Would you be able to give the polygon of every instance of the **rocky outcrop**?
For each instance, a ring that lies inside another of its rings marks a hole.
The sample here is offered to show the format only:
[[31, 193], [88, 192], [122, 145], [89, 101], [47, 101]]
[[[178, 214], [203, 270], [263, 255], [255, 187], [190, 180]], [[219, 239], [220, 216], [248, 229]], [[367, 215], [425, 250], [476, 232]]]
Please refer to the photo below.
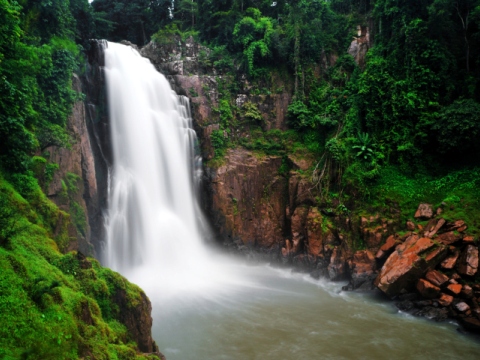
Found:
[[362, 250], [354, 253], [353, 258], [349, 261], [349, 265], [350, 275], [352, 287], [354, 289], [371, 290], [373, 288], [372, 284], [377, 275], [376, 270], [376, 263], [374, 255], [370, 251], [366, 250]]
[[347, 51], [355, 60], [358, 65], [363, 68], [365, 66], [365, 62], [366, 54], [372, 45], [370, 32], [369, 27], [365, 26], [360, 26], [360, 24], [357, 28], [357, 33], [350, 45]]
[[[226, 73], [221, 69], [215, 68], [209, 61], [211, 50], [195, 42], [192, 36], [183, 41], [180, 36], [174, 36], [161, 44], [153, 41], [140, 50], [141, 55], [149, 59], [156, 68], [167, 77], [173, 89], [179, 94], [189, 97], [192, 107], [192, 113], [195, 120], [194, 127], [201, 140], [202, 152], [207, 160], [213, 158], [214, 154], [210, 140], [211, 131], [218, 129], [220, 121], [220, 101], [219, 84], [221, 83], [224, 88], [227, 84], [235, 82], [238, 86], [235, 103], [240, 114], [245, 104], [253, 104], [261, 117], [258, 124], [265, 130], [276, 129], [286, 129], [286, 120], [287, 110], [292, 98], [290, 88], [292, 86], [286, 78], [279, 76], [272, 80], [275, 91], [269, 91], [265, 94], [258, 94], [258, 85], [250, 83], [248, 79], [240, 73], [233, 75], [231, 71]], [[236, 132], [227, 136], [234, 138], [240, 138], [247, 135], [250, 122], [243, 118], [238, 124]], [[223, 100], [232, 101], [224, 97]]]
[[223, 238], [238, 241], [248, 246], [266, 249], [278, 248], [284, 243], [286, 227], [287, 181], [278, 171], [282, 161], [281, 157], [269, 156], [257, 158], [249, 151], [240, 148], [229, 150], [225, 158], [225, 164], [216, 169], [212, 175], [212, 181], [210, 185], [211, 197], [212, 221], [214, 226]]
[[412, 235], [402, 244], [397, 247], [384, 264], [374, 284], [386, 294], [390, 296], [399, 294], [403, 291], [408, 290], [415, 284], [416, 280], [425, 274], [428, 269], [433, 269], [443, 258], [447, 250], [445, 246], [441, 245], [437, 245], [431, 240], [427, 238], [420, 238], [416, 235]]
[[[72, 240], [69, 245], [64, 251], [79, 250], [87, 254], [93, 255], [94, 251], [93, 244], [98, 241], [95, 223], [95, 218], [98, 211], [98, 193], [94, 160], [89, 136], [86, 125], [85, 104], [81, 101], [76, 101], [73, 107], [72, 114], [68, 117], [67, 130], [71, 139], [71, 144], [69, 148], [54, 146], [50, 146], [43, 151], [48, 154], [48, 161], [58, 165], [58, 170], [55, 171], [46, 191], [47, 196], [62, 209], [70, 213], [72, 222], [69, 231]], [[82, 85], [80, 79], [75, 75], [73, 79], [73, 90], [82, 93]]]

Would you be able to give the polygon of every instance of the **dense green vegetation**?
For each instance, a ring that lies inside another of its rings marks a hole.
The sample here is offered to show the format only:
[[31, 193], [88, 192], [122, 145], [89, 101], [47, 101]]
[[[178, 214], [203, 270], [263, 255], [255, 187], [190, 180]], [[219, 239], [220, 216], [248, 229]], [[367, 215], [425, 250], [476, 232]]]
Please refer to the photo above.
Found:
[[47, 161], [48, 155], [44, 150], [51, 145], [69, 148], [72, 141], [66, 126], [74, 102], [83, 96], [72, 90], [72, 73], [81, 69], [84, 61], [82, 51], [96, 30], [95, 22], [100, 30], [109, 23], [93, 11], [87, 0], [0, 0], [0, 270], [0, 359], [117, 359], [148, 358], [137, 354], [137, 346], [122, 323], [118, 293], [125, 293], [127, 306], [122, 311], [130, 311], [142, 301], [140, 289], [112, 271], [101, 267], [97, 261], [73, 252], [63, 255], [75, 240], [71, 229], [85, 236], [86, 220], [84, 211], [73, 199], [78, 179], [75, 174], [67, 174], [65, 181], [65, 198], [71, 200], [69, 213], [61, 210], [48, 199], [44, 193], [59, 165]]
[[[65, 195], [73, 204], [68, 215], [47, 200], [41, 189], [46, 189], [57, 167], [39, 155], [50, 145], [69, 147], [71, 140], [65, 126], [74, 101], [83, 97], [72, 90], [72, 74], [84, 68], [84, 53], [90, 38], [105, 38], [115, 41], [126, 39], [142, 46], [152, 39], [161, 44], [170, 44], [174, 36], [193, 37], [205, 46], [198, 57], [205, 72], [214, 69], [223, 76], [218, 81], [219, 102], [216, 113], [220, 127], [211, 137], [218, 163], [228, 147], [242, 146], [261, 155], [278, 155], [284, 158], [281, 173], [288, 176], [288, 155], [314, 159], [312, 168], [304, 173], [313, 179], [322, 194], [319, 203], [330, 204], [332, 199], [339, 199], [343, 212], [358, 206], [381, 209], [386, 200], [393, 201], [404, 211], [403, 218], [407, 219], [418, 202], [425, 201], [444, 206], [446, 218], [467, 220], [471, 234], [479, 234], [478, 213], [480, 206], [480, 147], [477, 138], [480, 132], [480, 0], [300, 0], [284, 1], [258, 0], [96, 0], [90, 5], [87, 0], [0, 0], [0, 194], [0, 310], [5, 315], [0, 322], [0, 358], [52, 358], [71, 358], [91, 352], [97, 357], [130, 358], [133, 348], [109, 298], [114, 285], [123, 282], [91, 260], [92, 268], [79, 269], [79, 261], [74, 254], [62, 255], [70, 241], [64, 228], [56, 229], [62, 218], [73, 223], [79, 233], [86, 232], [85, 213], [72, 201], [76, 178], [65, 179]], [[283, 92], [293, 95], [288, 110], [288, 131], [268, 130], [258, 105]], [[357, 26], [368, 27], [373, 46], [369, 49], [364, 63], [359, 66], [347, 52]], [[250, 100], [238, 107], [235, 101], [238, 94], [247, 94]], [[92, 317], [86, 323], [79, 313], [86, 305]], [[134, 294], [139, 289], [126, 284]]]
[[[81, 357], [100, 359], [117, 359], [148, 358], [136, 355], [136, 345], [129, 336], [126, 327], [121, 323], [120, 309], [124, 314], [141, 301], [141, 290], [113, 271], [101, 267], [97, 261], [73, 252], [63, 255], [59, 250], [64, 249], [71, 240], [68, 233], [69, 215], [59, 209], [47, 199], [34, 178], [24, 175], [12, 176], [11, 184], [0, 173], [0, 269], [0, 312], [2, 316], [0, 322], [0, 359], [76, 359]], [[126, 292], [127, 308], [119, 309], [118, 292]], [[12, 185], [22, 190], [17, 191]]]
[[[219, 104], [220, 130], [213, 132], [211, 139], [217, 155], [210, 164], [219, 164], [226, 149], [232, 146], [243, 146], [254, 151], [283, 156], [298, 154], [313, 157], [317, 160], [309, 173], [321, 189], [324, 198], [341, 195], [342, 202], [352, 208], [357, 200], [371, 205], [384, 203], [387, 198], [410, 209], [417, 201], [442, 202], [445, 198], [457, 203], [451, 206], [457, 209], [467, 203], [474, 214], [479, 198], [474, 174], [478, 172], [480, 149], [476, 138], [480, 132], [480, 0], [330, 0], [261, 1], [245, 0], [209, 0], [155, 1], [142, 7], [142, 0], [131, 1], [127, 7], [123, 1], [95, 0], [92, 7], [106, 13], [105, 18], [117, 24], [105, 35], [112, 39], [126, 38], [142, 46], [153, 33], [153, 40], [166, 45], [178, 34], [184, 39], [192, 35], [210, 50], [200, 53], [199, 60], [206, 70], [214, 68], [223, 75], [219, 85]], [[294, 93], [288, 113], [290, 131], [283, 133], [267, 131], [261, 115], [253, 101], [236, 107], [236, 94], [245, 93], [260, 103], [270, 95], [283, 92]], [[357, 27], [368, 28], [372, 45], [360, 67], [347, 52]], [[251, 88], [241, 90], [246, 76]], [[121, 9], [132, 16], [117, 17]], [[233, 134], [239, 129], [243, 129], [243, 138]], [[142, 16], [135, 9], [141, 6]], [[140, 28], [149, 30], [141, 34]]]

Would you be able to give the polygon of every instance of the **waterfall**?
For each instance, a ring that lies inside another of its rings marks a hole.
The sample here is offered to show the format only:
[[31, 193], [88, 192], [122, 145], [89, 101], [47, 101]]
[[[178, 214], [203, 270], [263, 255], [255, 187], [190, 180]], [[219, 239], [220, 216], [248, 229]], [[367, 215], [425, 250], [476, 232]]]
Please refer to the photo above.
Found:
[[119, 272], [148, 289], [162, 288], [162, 296], [167, 292], [212, 284], [212, 278], [222, 275], [202, 242], [198, 224], [199, 213], [194, 190], [201, 173], [201, 159], [195, 151], [197, 139], [193, 129], [188, 98], [176, 95], [163, 75], [157, 72], [152, 64], [131, 47], [108, 42], [105, 52], [105, 68], [114, 162], [109, 188], [109, 207], [107, 219], [106, 265]]

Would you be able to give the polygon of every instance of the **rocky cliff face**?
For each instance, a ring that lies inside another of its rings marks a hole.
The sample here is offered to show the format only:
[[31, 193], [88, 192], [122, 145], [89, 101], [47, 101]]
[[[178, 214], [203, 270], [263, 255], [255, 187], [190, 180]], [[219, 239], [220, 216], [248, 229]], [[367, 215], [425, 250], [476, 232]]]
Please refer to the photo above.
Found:
[[[83, 101], [77, 101], [74, 105], [72, 113], [68, 119], [67, 128], [72, 140], [70, 148], [52, 146], [45, 149], [49, 156], [49, 162], [58, 164], [58, 170], [54, 173], [53, 178], [46, 190], [46, 195], [62, 209], [70, 213], [72, 221], [69, 231], [69, 235], [72, 239], [68, 248], [63, 250], [79, 250], [85, 254], [94, 255], [93, 243], [98, 242], [96, 216], [100, 210], [98, 206], [98, 193], [94, 160], [89, 135], [87, 131], [85, 108]], [[75, 75], [73, 81], [73, 87], [77, 92], [82, 93], [81, 80]]]
[[[71, 221], [67, 232], [71, 240], [68, 246], [62, 251], [67, 252], [74, 250], [80, 251], [72, 259], [79, 273], [97, 271], [105, 275], [112, 288], [96, 295], [101, 298], [107, 296], [109, 301], [116, 307], [103, 317], [113, 316], [128, 329], [128, 338], [124, 341], [134, 341], [137, 345], [137, 350], [142, 353], [152, 353], [163, 359], [151, 335], [152, 322], [150, 301], [145, 293], [119, 275], [109, 270], [102, 270], [98, 262], [85, 258], [84, 254], [101, 257], [101, 245], [104, 238], [104, 212], [107, 206], [108, 174], [112, 161], [112, 156], [103, 69], [103, 41], [94, 41], [89, 55], [88, 70], [82, 79], [76, 76], [73, 80], [74, 89], [80, 93], [86, 93], [86, 101], [77, 101], [68, 120], [67, 128], [72, 140], [70, 149], [53, 146], [46, 149], [49, 162], [59, 164], [46, 190], [47, 196], [62, 209], [70, 213]], [[93, 316], [87, 306], [83, 311], [82, 319], [85, 323], [93, 325]], [[88, 355], [89, 350], [85, 349]]]
[[[349, 284], [343, 289], [379, 289], [389, 296], [400, 298], [399, 307], [417, 315], [440, 319], [456, 317], [469, 329], [480, 330], [480, 287], [468, 285], [469, 281], [475, 281], [478, 267], [478, 247], [471, 237], [463, 236], [466, 226], [462, 221], [449, 222], [441, 216], [441, 209], [435, 212], [428, 204], [421, 204], [411, 221], [401, 223], [401, 212], [396, 203], [387, 203], [374, 211], [351, 212], [334, 199], [325, 202], [309, 173], [313, 160], [303, 156], [268, 156], [240, 147], [228, 149], [220, 161], [208, 162], [206, 168], [205, 195], [205, 208], [221, 241], [230, 247], [253, 256], [262, 254], [270, 260], [293, 266], [300, 270], [307, 271], [315, 278], [326, 277], [335, 280], [349, 279]], [[190, 39], [185, 42], [178, 38], [166, 46], [150, 43], [141, 50], [142, 55], [148, 57], [157, 68], [167, 76], [176, 91], [189, 97], [192, 104], [195, 127], [201, 140], [204, 158], [208, 160], [215, 156], [211, 135], [213, 131], [221, 129], [221, 85], [229, 76], [202, 65], [198, 53], [208, 51]], [[245, 78], [241, 78], [234, 96], [237, 111], [236, 126], [232, 132], [223, 131], [223, 137], [237, 140], [250, 137], [249, 127], [242, 120], [242, 108], [248, 103], [260, 112], [262, 130], [286, 129], [286, 111], [291, 98], [288, 78], [279, 88], [287, 89], [277, 94], [258, 94]], [[368, 28], [360, 28], [348, 51], [362, 67], [366, 53], [371, 44]]]
[[[353, 256], [350, 245], [356, 236], [366, 243], [366, 247], [375, 252], [396, 223], [395, 215], [388, 211], [386, 216], [373, 215], [366, 218], [351, 218], [335, 212], [317, 207], [319, 194], [318, 190], [306, 173], [313, 163], [312, 159], [291, 156], [287, 159], [277, 156], [266, 156], [238, 147], [229, 149], [219, 165], [211, 166], [207, 164], [205, 187], [205, 208], [219, 237], [227, 244], [235, 244], [245, 251], [251, 249], [269, 254], [270, 259], [315, 272], [316, 276], [324, 275], [334, 279], [344, 279], [348, 273], [347, 258]], [[223, 74], [212, 67], [204, 66], [199, 56], [201, 52], [208, 54], [209, 50], [189, 39], [184, 42], [178, 37], [169, 43], [160, 45], [152, 42], [140, 50], [141, 54], [151, 60], [158, 70], [166, 75], [176, 92], [188, 96], [191, 100], [195, 126], [201, 140], [204, 158], [208, 160], [215, 156], [210, 136], [214, 130], [220, 130], [221, 116], [219, 109], [220, 97], [219, 89], [222, 82], [228, 82], [228, 74]], [[292, 83], [287, 77], [272, 80], [272, 85], [281, 90], [275, 93], [268, 91], [258, 95], [257, 84], [250, 83], [245, 76], [236, 76], [237, 90], [233, 95], [239, 119], [234, 131], [224, 133], [224, 137], [236, 140], [249, 137], [250, 128], [242, 117], [242, 109], [247, 104], [257, 110], [262, 120], [258, 123], [264, 131], [274, 129], [287, 130], [287, 110], [292, 98]]]

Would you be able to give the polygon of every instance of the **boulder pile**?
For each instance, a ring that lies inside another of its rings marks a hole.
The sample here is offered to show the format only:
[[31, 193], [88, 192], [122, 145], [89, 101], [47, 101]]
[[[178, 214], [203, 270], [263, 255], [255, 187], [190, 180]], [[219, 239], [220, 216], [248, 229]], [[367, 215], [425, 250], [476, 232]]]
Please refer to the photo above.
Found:
[[[406, 225], [407, 232], [402, 235], [398, 234], [391, 235], [379, 249], [375, 255], [376, 265], [380, 268], [375, 274], [374, 285], [389, 297], [398, 300], [397, 306], [402, 310], [407, 311], [419, 316], [440, 320], [455, 318], [468, 330], [480, 332], [480, 284], [478, 271], [479, 251], [476, 239], [466, 234], [467, 226], [463, 220], [449, 221], [441, 216], [441, 209], [434, 211], [430, 204], [420, 204], [414, 216], [416, 221], [428, 221], [427, 225], [416, 224], [415, 221], [408, 221]], [[354, 255], [351, 267], [367, 274], [368, 270], [363, 270], [363, 260], [357, 261]], [[355, 288], [357, 274], [352, 271], [350, 287]]]

